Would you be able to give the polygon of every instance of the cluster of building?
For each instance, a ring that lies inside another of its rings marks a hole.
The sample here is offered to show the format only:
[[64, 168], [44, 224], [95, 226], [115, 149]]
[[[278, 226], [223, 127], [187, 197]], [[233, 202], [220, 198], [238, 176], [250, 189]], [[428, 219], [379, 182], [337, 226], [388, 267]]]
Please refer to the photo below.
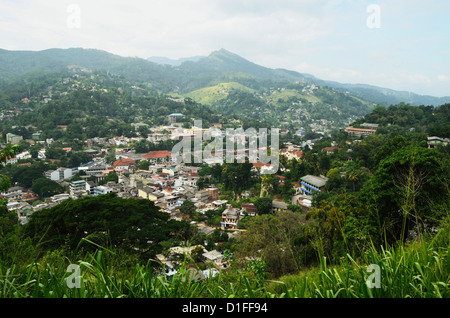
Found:
[[[181, 164], [177, 164], [169, 150], [152, 151], [143, 154], [134, 152], [127, 148], [132, 142], [143, 138], [114, 137], [116, 138], [93, 138], [86, 141], [89, 148], [86, 152], [92, 156], [92, 161], [78, 167], [70, 168], [63, 167], [45, 172], [44, 177], [59, 183], [68, 190], [66, 193], [50, 198], [44, 203], [33, 206], [29, 203], [37, 199], [36, 195], [29, 191], [7, 193], [9, 208], [18, 211], [19, 215], [25, 219], [27, 215], [40, 209], [47, 208], [69, 198], [76, 199], [85, 196], [95, 196], [114, 192], [119, 197], [151, 200], [165, 212], [175, 215], [180, 207], [186, 199], [191, 200], [199, 212], [224, 208], [222, 216], [221, 227], [225, 229], [237, 229], [240, 219], [246, 215], [252, 216], [257, 214], [256, 207], [249, 204], [244, 205], [239, 209], [229, 206], [227, 200], [219, 200], [219, 189], [212, 187], [204, 189], [199, 189], [196, 184], [199, 179], [198, 167]], [[176, 140], [187, 137], [193, 138], [198, 135], [200, 128], [202, 136], [209, 130], [198, 127], [193, 127], [189, 129], [183, 129], [177, 121], [185, 116], [177, 112], [168, 116], [169, 126], [154, 127], [146, 139], [152, 142], [164, 141], [169, 139]], [[321, 191], [326, 180], [321, 177], [305, 176], [300, 184], [296, 185], [297, 204], [308, 206], [309, 197], [315, 191]], [[285, 148], [281, 150], [280, 154], [286, 156], [288, 160], [301, 158], [303, 145], [299, 146], [287, 143]], [[115, 155], [115, 161], [108, 165], [103, 157], [107, 153], [106, 149], [93, 149], [107, 146], [118, 146]], [[272, 167], [269, 163], [253, 162], [253, 170], [261, 172]], [[13, 134], [7, 134], [7, 143], [17, 143], [21, 141], [21, 137]], [[273, 207], [274, 211], [287, 208], [286, 203], [273, 201]], [[140, 161], [147, 161], [149, 168], [145, 170], [137, 169]], [[20, 159], [31, 158], [30, 153], [17, 155]], [[218, 154], [213, 150], [212, 156], [222, 159], [225, 153]], [[108, 177], [113, 172], [118, 178], [112, 182]], [[34, 133], [33, 139], [40, 140], [40, 133]], [[41, 151], [38, 156], [45, 158], [45, 151]], [[208, 162], [203, 162], [212, 166], [216, 162]], [[19, 158], [10, 158], [11, 161]], [[48, 145], [52, 142], [47, 140]], [[193, 152], [194, 158], [197, 153]], [[76, 180], [71, 180], [76, 176]]]
[[1, 196], [8, 201], [6, 205], [9, 211], [16, 211], [20, 222], [24, 224], [28, 222], [28, 217], [33, 213], [44, 209], [53, 207], [65, 200], [69, 199], [70, 195], [66, 193], [58, 194], [47, 198], [46, 202], [41, 203], [33, 206], [33, 202], [37, 200], [38, 196], [31, 191], [20, 187], [12, 187], [6, 193]]

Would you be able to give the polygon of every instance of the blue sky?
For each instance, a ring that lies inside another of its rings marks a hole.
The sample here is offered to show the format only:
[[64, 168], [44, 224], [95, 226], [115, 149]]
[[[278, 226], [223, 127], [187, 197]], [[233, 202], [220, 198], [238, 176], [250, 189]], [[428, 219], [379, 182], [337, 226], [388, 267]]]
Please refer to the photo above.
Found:
[[[148, 1], [88, 0], [2, 0], [0, 7], [0, 48], [12, 50], [41, 50], [51, 48], [85, 47], [105, 50], [119, 55], [140, 57], [161, 56], [172, 58], [206, 55], [217, 49], [224, 48], [256, 63], [273, 68], [280, 67], [311, 74], [323, 79], [349, 83], [363, 83], [436, 96], [450, 96], [450, 0], [419, 1], [415, 0], [277, 0], [154, 0]], [[374, 28], [367, 20], [381, 22]], [[366, 11], [373, 4], [379, 11]]]

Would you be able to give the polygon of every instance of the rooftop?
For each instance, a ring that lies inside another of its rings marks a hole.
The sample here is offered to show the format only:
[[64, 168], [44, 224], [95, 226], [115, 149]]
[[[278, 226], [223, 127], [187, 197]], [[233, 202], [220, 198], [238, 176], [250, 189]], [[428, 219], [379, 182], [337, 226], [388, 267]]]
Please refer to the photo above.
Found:
[[162, 151], [151, 151], [144, 155], [142, 156], [145, 160], [146, 159], [162, 158], [171, 157], [172, 156], [170, 151], [164, 150]]
[[328, 179], [329, 178], [324, 178], [316, 176], [311, 175], [307, 175], [303, 177], [300, 179], [315, 186], [319, 188], [325, 185], [325, 184]]

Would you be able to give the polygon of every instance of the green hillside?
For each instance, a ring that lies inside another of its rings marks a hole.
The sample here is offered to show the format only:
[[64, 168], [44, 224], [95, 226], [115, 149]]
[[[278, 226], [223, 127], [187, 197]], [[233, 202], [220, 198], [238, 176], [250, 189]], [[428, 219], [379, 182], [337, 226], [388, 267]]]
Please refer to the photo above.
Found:
[[214, 103], [218, 102], [227, 97], [230, 91], [240, 91], [244, 92], [253, 93], [254, 90], [236, 82], [230, 82], [228, 83], [221, 83], [217, 85], [203, 88], [188, 93], [184, 96], [191, 98], [197, 102], [203, 104], [210, 105]]
[[368, 102], [387, 106], [401, 102], [405, 102], [415, 105], [427, 104], [437, 106], [450, 101], [449, 97], [422, 96], [411, 92], [401, 92], [379, 87], [361, 84], [346, 84], [322, 80], [311, 75], [283, 69], [272, 69], [258, 65], [224, 49], [213, 52], [208, 56], [191, 60], [189, 59], [178, 65], [158, 64], [145, 59], [133, 57], [123, 57], [103, 51], [91, 49], [72, 48], [68, 49], [51, 49], [40, 51], [14, 51], [0, 50], [0, 86], [12, 79], [32, 71], [44, 71], [57, 72], [64, 71], [68, 65], [76, 65], [93, 70], [101, 70], [113, 73], [132, 81], [151, 82], [153, 87], [163, 93], [180, 93], [185, 94], [203, 88], [217, 85], [221, 83], [236, 82], [253, 89], [258, 89], [281, 85], [285, 86], [291, 83], [313, 84], [332, 88], [342, 93], [348, 92]]

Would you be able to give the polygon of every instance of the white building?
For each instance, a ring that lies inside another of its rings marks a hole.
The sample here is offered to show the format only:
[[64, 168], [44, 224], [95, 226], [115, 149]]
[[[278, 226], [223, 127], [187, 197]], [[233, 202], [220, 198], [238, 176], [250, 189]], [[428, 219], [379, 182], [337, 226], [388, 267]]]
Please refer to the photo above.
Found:
[[93, 196], [96, 196], [106, 194], [113, 192], [113, 189], [109, 187], [103, 186], [97, 186], [93, 188], [91, 192]]
[[56, 170], [45, 171], [45, 177], [51, 180], [55, 181], [59, 181], [67, 179], [71, 179], [73, 175], [73, 173], [72, 169], [66, 168], [59, 168]]
[[75, 199], [88, 194], [88, 186], [86, 181], [84, 180], [80, 180], [72, 182], [71, 182], [69, 187], [70, 191], [70, 196]]

